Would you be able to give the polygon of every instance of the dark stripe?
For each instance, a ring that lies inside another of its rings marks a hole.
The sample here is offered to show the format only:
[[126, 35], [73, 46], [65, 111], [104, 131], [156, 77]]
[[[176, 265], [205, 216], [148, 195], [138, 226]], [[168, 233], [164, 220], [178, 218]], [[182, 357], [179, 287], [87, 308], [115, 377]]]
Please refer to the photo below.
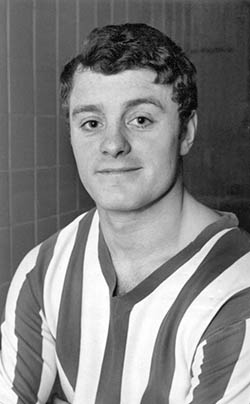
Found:
[[199, 377], [199, 385], [195, 388], [193, 396], [192, 404], [215, 404], [223, 397], [229, 381], [240, 354], [244, 340], [246, 327], [245, 326], [245, 321], [241, 321], [224, 329], [222, 329], [207, 340], [207, 344], [204, 348], [204, 359], [201, 368], [201, 374]]
[[232, 296], [222, 307], [218, 312], [212, 321], [203, 335], [200, 341], [210, 338], [213, 334], [219, 332], [217, 331], [221, 329], [229, 326], [234, 323], [250, 318], [250, 286]]
[[161, 404], [167, 404], [169, 401], [169, 397], [175, 366], [175, 350], [176, 336], [179, 325], [186, 311], [190, 305], [205, 287], [242, 256], [249, 251], [249, 241], [243, 239], [241, 232], [237, 228], [230, 231], [220, 238], [193, 275], [192, 275], [177, 297], [173, 305], [162, 322], [158, 335], [153, 355], [148, 385], [142, 399], [141, 404], [150, 404], [154, 403]]
[[79, 363], [81, 331], [81, 313], [82, 295], [83, 273], [83, 266], [86, 244], [94, 212], [94, 210], [92, 210], [81, 220], [79, 224], [75, 242], [69, 262], [65, 278], [64, 283], [60, 307], [58, 319], [58, 323], [56, 339], [56, 351], [62, 367], [73, 389], [75, 388]]
[[[222, 398], [236, 364], [243, 344], [245, 333], [245, 320], [250, 318], [250, 288], [246, 288], [233, 296], [227, 301], [219, 311], [210, 324], [202, 337], [201, 342], [206, 340], [207, 344], [204, 349], [204, 363], [202, 366], [202, 373], [200, 377], [200, 383], [194, 391], [193, 403], [198, 403], [211, 404], [215, 403]], [[220, 366], [226, 373], [218, 375]]]
[[117, 284], [117, 278], [115, 270], [110, 253], [107, 246], [102, 232], [100, 227], [99, 235], [98, 248], [98, 256], [102, 271], [110, 291], [110, 294], [112, 297], [115, 293], [116, 288]]
[[130, 311], [123, 303], [118, 300], [111, 302], [110, 317], [110, 321], [108, 334], [104, 357], [101, 372], [95, 403], [96, 404], [116, 404], [120, 403], [121, 385], [123, 366], [127, 336]]
[[41, 331], [42, 321], [39, 312], [44, 309], [43, 299], [44, 279], [53, 254], [57, 238], [57, 233], [41, 245], [35, 267], [27, 275], [19, 294], [17, 302], [16, 311], [15, 334], [18, 338], [17, 353], [17, 360], [15, 370], [15, 375], [13, 383], [13, 389], [18, 397], [17, 404], [30, 403], [36, 403], [38, 399], [37, 395], [40, 385], [43, 364], [42, 357], [42, 338]]

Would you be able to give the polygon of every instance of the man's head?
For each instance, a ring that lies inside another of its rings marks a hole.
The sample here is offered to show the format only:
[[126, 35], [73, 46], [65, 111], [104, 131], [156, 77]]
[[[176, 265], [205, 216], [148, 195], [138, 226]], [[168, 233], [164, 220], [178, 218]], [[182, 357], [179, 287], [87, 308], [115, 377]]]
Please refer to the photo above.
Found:
[[180, 194], [181, 178], [181, 157], [189, 152], [195, 136], [196, 128], [196, 115], [194, 111], [197, 107], [195, 77], [195, 69], [182, 52], [171, 40], [158, 31], [143, 24], [127, 24], [119, 26], [110, 26], [94, 30], [85, 42], [81, 53], [66, 66], [61, 76], [63, 101], [69, 113], [71, 141], [81, 180], [87, 190], [95, 201], [99, 210], [120, 211], [137, 211], [149, 207], [166, 198], [174, 203]]
[[92, 31], [84, 42], [81, 53], [69, 62], [65, 67], [61, 75], [61, 94], [64, 106], [68, 109], [68, 103], [73, 85], [74, 75], [76, 71], [80, 71], [89, 70], [107, 75], [113, 75], [127, 70], [148, 69], [156, 72], [156, 77], [155, 82], [160, 84], [173, 85], [173, 93], [172, 98], [179, 106], [179, 113], [181, 128], [183, 129], [191, 116], [193, 111], [197, 109], [197, 97], [196, 72], [195, 68], [180, 48], [168, 37], [156, 29], [145, 24], [125, 24], [121, 25], [111, 25], [101, 28], [97, 28]]

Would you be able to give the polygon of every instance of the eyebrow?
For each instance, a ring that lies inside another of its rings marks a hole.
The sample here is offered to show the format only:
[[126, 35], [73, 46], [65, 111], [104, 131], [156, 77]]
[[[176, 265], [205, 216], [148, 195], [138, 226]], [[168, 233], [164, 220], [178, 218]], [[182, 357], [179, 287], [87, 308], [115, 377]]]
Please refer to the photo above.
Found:
[[72, 112], [72, 116], [73, 118], [78, 114], [86, 112], [101, 112], [101, 105], [89, 104], [87, 105], [79, 105], [74, 108]]
[[126, 102], [125, 104], [125, 108], [129, 109], [140, 105], [143, 104], [150, 104], [155, 106], [162, 110], [164, 113], [165, 111], [165, 109], [162, 103], [156, 98], [152, 96], [148, 96], [150, 97], [140, 98], [134, 99]]
[[[150, 104], [155, 106], [165, 112], [165, 109], [163, 105], [157, 98], [150, 96], [151, 97], [139, 98], [131, 100], [130, 100], [124, 103], [124, 105], [125, 109], [129, 109], [138, 106], [142, 104]], [[101, 104], [88, 104], [84, 105], [79, 105], [74, 108], [72, 112], [72, 116], [73, 118], [77, 115], [81, 113], [88, 112], [95, 112], [99, 113], [102, 112], [102, 108]]]

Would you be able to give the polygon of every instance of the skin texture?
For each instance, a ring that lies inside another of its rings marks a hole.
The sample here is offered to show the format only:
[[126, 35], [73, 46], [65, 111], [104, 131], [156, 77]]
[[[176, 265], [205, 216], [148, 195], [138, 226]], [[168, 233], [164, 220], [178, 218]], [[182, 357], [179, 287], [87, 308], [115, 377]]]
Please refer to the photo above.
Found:
[[146, 208], [159, 199], [169, 193], [176, 180], [177, 166], [179, 162], [179, 156], [188, 153], [190, 146], [186, 137], [180, 142], [178, 105], [171, 99], [172, 87], [153, 83], [157, 74], [149, 70], [140, 69], [135, 71], [130, 70], [114, 75], [108, 76], [98, 73], [87, 71], [76, 73], [72, 92], [70, 98], [70, 115], [71, 137], [72, 144], [81, 179], [84, 185], [101, 210], [114, 211], [137, 211]]

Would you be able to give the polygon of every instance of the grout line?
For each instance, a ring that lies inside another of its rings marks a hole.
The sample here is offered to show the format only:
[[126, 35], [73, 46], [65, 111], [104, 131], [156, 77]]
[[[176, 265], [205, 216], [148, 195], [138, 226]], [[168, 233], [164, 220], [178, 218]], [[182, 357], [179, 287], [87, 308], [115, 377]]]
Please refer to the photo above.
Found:
[[[76, 51], [78, 55], [80, 51], [80, 7], [79, 0], [76, 0]], [[76, 179], [76, 210], [78, 210], [80, 205], [80, 182], [78, 174], [76, 174], [77, 178]], [[69, 130], [70, 132], [70, 129]], [[70, 137], [70, 134], [69, 135]], [[72, 152], [73, 154], [73, 151]]]
[[[59, 221], [60, 211], [60, 167], [59, 169], [60, 161], [60, 141], [59, 137], [60, 133], [59, 127], [60, 121], [60, 112], [59, 95], [57, 90], [56, 93], [56, 204], [57, 226], [57, 231], [60, 225]], [[59, 0], [56, 0], [56, 23], [55, 21], [56, 37], [55, 45], [56, 49], [55, 51], [56, 65], [56, 84], [57, 82], [56, 89], [60, 88], [59, 87], [59, 74], [60, 76], [59, 67]]]
[[36, 5], [36, 0], [33, 0], [33, 86], [34, 108], [34, 224], [35, 244], [39, 243], [38, 242], [38, 193], [37, 162], [37, 84], [36, 61], [36, 9], [37, 3]]
[[10, 271], [12, 276], [14, 272], [13, 263], [13, 236], [12, 232], [13, 214], [12, 186], [12, 175], [11, 168], [12, 164], [11, 151], [11, 128], [12, 130], [11, 121], [11, 86], [10, 51], [10, 4], [7, 0], [6, 11], [6, 31], [7, 45], [6, 43], [7, 51], [7, 94], [8, 100], [7, 98], [8, 108], [8, 161], [9, 195], [9, 231], [10, 253]]
[[80, 7], [79, 0], [76, 0], [76, 53], [79, 54], [80, 50]]
[[94, 2], [94, 26], [97, 27], [98, 25], [98, 0], [93, 0]]
[[110, 23], [113, 24], [114, 24], [114, 0], [110, 0]]
[[[21, 227], [27, 225], [34, 224], [34, 220], [28, 220], [23, 222], [14, 223], [13, 222], [11, 226], [0, 226], [0, 229], [3, 230], [13, 229], [19, 227]], [[50, 219], [57, 218], [58, 215], [54, 214], [52, 214], [52, 215], [39, 218], [38, 221], [38, 222], [42, 222]], [[63, 216], [73, 214], [78, 212], [78, 210], [77, 209], [73, 209], [71, 210], [70, 210], [62, 212], [61, 216]]]
[[125, 0], [125, 7], [126, 5], [125, 9], [126, 21], [129, 21], [129, 0]]
[[[247, 54], [247, 87], [246, 100], [249, 104], [250, 100], [250, 30], [249, 23], [246, 28], [247, 30], [246, 35], [247, 39], [246, 37], [247, 46], [245, 50], [246, 50]], [[247, 10], [246, 12], [247, 16], [247, 21], [250, 21], [250, 4], [249, 2], [244, 5]], [[248, 130], [249, 132], [249, 127]]]
[[[10, 173], [8, 172], [14, 173], [27, 172], [34, 171], [34, 167], [32, 166], [33, 167], [15, 168], [10, 170], [8, 169], [4, 170], [0, 170], [0, 173]], [[48, 166], [39, 166], [39, 165], [35, 168], [38, 170], [48, 170], [56, 168], [57, 166], [55, 163], [54, 165]], [[72, 164], [68, 163], [66, 164], [59, 164], [59, 167], [72, 167]]]
[[154, 26], [155, 22], [154, 9], [154, 3], [155, 2], [151, 1], [150, 6], [150, 22], [149, 22], [151, 26]]
[[166, 33], [166, 7], [165, 0], [162, 0], [162, 16], [161, 27], [163, 32]]

